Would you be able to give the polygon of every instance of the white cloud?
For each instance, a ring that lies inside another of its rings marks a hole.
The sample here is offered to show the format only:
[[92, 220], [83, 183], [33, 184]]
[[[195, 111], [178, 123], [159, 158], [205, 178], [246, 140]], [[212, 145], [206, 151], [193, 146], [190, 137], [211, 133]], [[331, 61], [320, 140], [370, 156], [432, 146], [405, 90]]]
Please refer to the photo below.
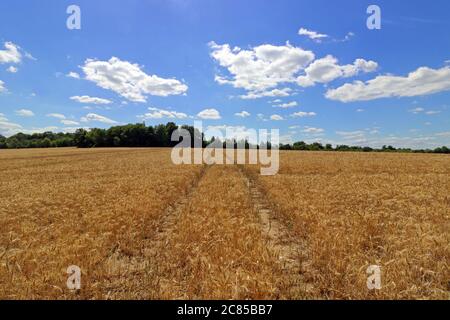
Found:
[[358, 131], [336, 131], [336, 134], [342, 136], [352, 136], [364, 134], [364, 131], [360, 130], [356, 130]]
[[426, 111], [424, 108], [418, 107], [417, 108], [411, 109], [408, 111], [415, 114], [425, 113], [423, 114], [430, 115], [435, 115], [441, 113], [441, 111], [432, 110]]
[[348, 141], [350, 141], [354, 143], [363, 143], [367, 141], [365, 134], [367, 134], [365, 132], [361, 130], [356, 130], [358, 131], [337, 131], [336, 134], [340, 136], [349, 143]]
[[251, 114], [250, 113], [246, 111], [243, 111], [239, 113], [235, 113], [235, 116], [242, 117], [242, 118], [249, 117]]
[[69, 126], [74, 126], [79, 125], [79, 122], [71, 120], [66, 120], [64, 119], [60, 121], [63, 124]]
[[330, 37], [328, 35], [319, 33], [315, 31], [309, 30], [305, 28], [300, 28], [298, 32], [299, 35], [303, 35], [306, 36], [311, 39], [317, 41], [315, 42], [320, 42], [321, 38], [322, 39]]
[[305, 127], [302, 131], [303, 133], [314, 134], [319, 134], [324, 132], [325, 130], [321, 128], [318, 128], [305, 126]]
[[366, 110], [359, 108], [361, 109], [357, 109], [356, 112], [363, 112]]
[[57, 113], [51, 113], [46, 115], [48, 116], [46, 117], [51, 117], [59, 119], [64, 119], [66, 118], [65, 115]]
[[100, 122], [108, 124], [115, 124], [119, 123], [115, 121], [103, 116], [94, 113], [90, 113], [83, 117], [81, 118], [81, 122]]
[[202, 111], [201, 111], [197, 116], [202, 119], [207, 119], [216, 120], [221, 119], [221, 117], [219, 111], [215, 109], [206, 109]]
[[276, 114], [272, 115], [271, 115], [270, 119], [274, 121], [281, 121], [285, 119], [281, 116]]
[[425, 109], [420, 107], [415, 108], [408, 111], [415, 114], [418, 114], [425, 111]]
[[26, 134], [40, 133], [47, 132], [56, 132], [59, 128], [56, 126], [50, 126], [46, 127], [42, 127], [38, 128], [34, 127], [30, 129], [23, 129], [19, 131]]
[[31, 60], [36, 61], [37, 61], [37, 59], [29, 53], [27, 52], [23, 52], [25, 53], [25, 57]]
[[70, 72], [65, 76], [68, 77], [76, 79], [80, 79], [80, 75], [78, 73], [74, 72]]
[[6, 89], [4, 86], [4, 83], [1, 79], [0, 81], [0, 93], [7, 90]]
[[266, 91], [254, 92], [248, 92], [247, 94], [239, 96], [243, 99], [249, 100], [252, 99], [256, 99], [266, 97], [285, 97], [290, 96], [290, 92], [293, 90], [289, 88], [284, 88], [282, 89], [275, 89]]
[[6, 71], [12, 73], [16, 73], [18, 72], [18, 68], [14, 67], [15, 66], [11, 66], [7, 68]]
[[85, 96], [73, 96], [69, 98], [80, 103], [95, 104], [110, 104], [113, 102], [107, 99], [100, 98], [87, 96], [88, 95], [83, 95]]
[[409, 97], [427, 95], [443, 91], [450, 90], [450, 67], [447, 66], [440, 69], [433, 69], [426, 67], [421, 67], [410, 73], [405, 77], [389, 75], [379, 76], [366, 82], [356, 81], [352, 83], [348, 83], [335, 89], [331, 89], [327, 91], [325, 96], [329, 99], [344, 102], [364, 101], [392, 97]]
[[151, 108], [147, 108], [152, 112], [150, 112], [138, 117], [145, 119], [154, 119], [171, 118], [171, 119], [175, 118], [180, 119], [184, 119], [188, 117], [187, 114], [179, 112], [166, 110], [150, 107]]
[[311, 86], [317, 83], [328, 83], [338, 78], [346, 78], [355, 76], [361, 72], [365, 72], [366, 73], [375, 71], [378, 67], [377, 63], [373, 61], [368, 61], [364, 59], [356, 59], [353, 64], [343, 65], [339, 65], [337, 59], [331, 55], [327, 55], [326, 57], [316, 60], [309, 65], [305, 70], [306, 75], [298, 77], [297, 80], [298, 85], [305, 87]]
[[228, 77], [216, 75], [215, 80], [220, 84], [229, 84], [236, 88], [244, 89], [248, 91], [247, 98], [256, 98], [264, 96], [274, 96], [274, 92], [270, 95], [267, 91], [276, 87], [280, 84], [285, 83], [294, 82], [295, 78], [294, 75], [308, 65], [314, 58], [313, 52], [304, 50], [286, 43], [286, 45], [278, 46], [267, 44], [262, 45], [246, 50], [236, 47], [232, 49], [229, 44], [219, 45], [214, 42], [210, 42], [211, 54], [212, 58], [228, 71], [229, 75]]
[[34, 115], [33, 111], [26, 109], [19, 109], [21, 110], [17, 110], [16, 109], [15, 114], [22, 117], [30, 117], [34, 116]]
[[11, 42], [5, 42], [4, 44], [5, 50], [0, 50], [0, 64], [9, 63], [14, 63], [16, 64], [21, 62], [22, 56], [20, 51], [20, 47]]
[[19, 132], [22, 128], [22, 126], [18, 124], [9, 122], [8, 119], [0, 117], [0, 134], [7, 137], [15, 134]]
[[312, 117], [318, 115], [314, 112], [305, 112], [302, 111], [298, 112], [291, 114], [291, 117], [297, 118], [298, 117], [302, 118], [303, 117]]
[[144, 72], [138, 64], [133, 64], [127, 61], [123, 61], [113, 56], [109, 61], [102, 61], [90, 59], [86, 60], [82, 68], [86, 76], [86, 79], [95, 83], [102, 88], [114, 91], [125, 98], [132, 101], [139, 102], [146, 102], [146, 95], [162, 96], [177, 95], [184, 94], [188, 89], [187, 85], [175, 79], [166, 79], [153, 75], [149, 75]]
[[275, 105], [274, 106], [274, 107], [285, 108], [292, 108], [298, 106], [298, 103], [295, 101], [291, 101], [293, 102], [279, 104]]
[[349, 41], [353, 36], [354, 38], [355, 34], [354, 32], [348, 32], [345, 37], [344, 39], [340, 40], [340, 42], [344, 42]]

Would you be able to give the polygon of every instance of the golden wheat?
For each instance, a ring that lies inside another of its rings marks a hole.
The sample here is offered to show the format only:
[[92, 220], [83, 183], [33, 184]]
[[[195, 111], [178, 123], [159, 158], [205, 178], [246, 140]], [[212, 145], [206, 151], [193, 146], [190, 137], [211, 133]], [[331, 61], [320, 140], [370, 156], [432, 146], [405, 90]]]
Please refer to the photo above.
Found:
[[[0, 191], [0, 299], [309, 299], [413, 299], [448, 298], [450, 249], [450, 161], [447, 156], [410, 154], [282, 152], [279, 175], [260, 177], [258, 166], [232, 166], [172, 165], [169, 149], [108, 149], [80, 150], [70, 149], [9, 150], [0, 152], [1, 185]], [[76, 264], [82, 271], [82, 289], [76, 292], [68, 291], [66, 268]], [[368, 291], [366, 270], [369, 265], [380, 265], [382, 272], [382, 289]]]
[[[314, 289], [309, 294], [311, 298], [342, 299], [404, 299], [449, 298], [450, 226], [450, 157], [443, 155], [335, 153], [305, 152], [286, 152], [281, 154], [280, 173], [275, 177], [259, 177], [256, 168], [247, 167], [263, 187], [269, 199], [298, 237], [306, 240], [309, 267], [306, 274]], [[367, 291], [366, 281], [367, 277], [366, 270], [369, 265], [379, 265], [381, 269], [382, 290]]]

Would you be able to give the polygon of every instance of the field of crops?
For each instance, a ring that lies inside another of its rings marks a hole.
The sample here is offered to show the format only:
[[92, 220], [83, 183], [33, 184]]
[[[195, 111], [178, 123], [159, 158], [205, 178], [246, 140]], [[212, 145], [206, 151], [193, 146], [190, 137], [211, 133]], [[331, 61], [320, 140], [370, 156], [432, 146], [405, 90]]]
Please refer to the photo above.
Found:
[[[6, 150], [0, 152], [0, 299], [351, 299], [448, 299], [450, 286], [450, 157], [443, 155], [372, 153], [281, 152], [279, 175], [261, 176], [257, 165], [173, 165], [169, 149], [43, 149], [38, 150]], [[72, 264], [82, 269], [81, 290], [72, 292], [66, 287], [67, 269]], [[366, 269], [370, 265], [380, 265], [382, 286], [379, 290], [368, 290]]]

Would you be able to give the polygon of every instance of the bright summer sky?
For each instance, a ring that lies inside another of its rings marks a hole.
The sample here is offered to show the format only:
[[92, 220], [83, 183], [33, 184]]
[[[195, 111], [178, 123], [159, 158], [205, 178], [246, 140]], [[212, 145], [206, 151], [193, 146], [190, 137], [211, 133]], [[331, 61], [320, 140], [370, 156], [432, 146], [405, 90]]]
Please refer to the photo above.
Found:
[[[250, 128], [280, 129], [281, 142], [300, 141], [371, 146], [390, 144], [397, 147], [430, 148], [450, 144], [450, 1], [312, 0], [275, 1], [267, 0], [141, 0], [49, 1], [1, 0], [0, 5], [0, 134], [10, 136], [18, 132], [26, 133], [48, 131], [72, 132], [77, 128], [107, 128], [113, 125], [142, 122], [152, 125], [173, 121], [179, 124], [193, 125], [193, 120], [203, 120], [203, 126], [220, 128], [231, 127], [244, 131]], [[68, 5], [78, 5], [81, 10], [81, 30], [69, 30], [66, 25]], [[381, 8], [381, 30], [369, 30], [365, 22], [369, 16], [366, 11], [372, 3]]]

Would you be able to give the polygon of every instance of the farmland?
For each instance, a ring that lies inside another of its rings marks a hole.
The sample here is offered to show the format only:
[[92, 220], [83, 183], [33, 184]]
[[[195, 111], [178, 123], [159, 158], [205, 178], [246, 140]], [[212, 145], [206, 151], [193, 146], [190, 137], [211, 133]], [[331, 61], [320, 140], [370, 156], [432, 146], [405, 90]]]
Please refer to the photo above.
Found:
[[[376, 153], [280, 152], [280, 172], [274, 176], [261, 176], [257, 165], [173, 165], [170, 158], [170, 149], [68, 149], [5, 150], [0, 152], [0, 299], [415, 299], [448, 298], [450, 249], [450, 158], [445, 155]], [[75, 264], [82, 269], [82, 289], [72, 293], [66, 286], [67, 268]], [[379, 265], [382, 271], [382, 289], [368, 291], [366, 270], [369, 265]]]

